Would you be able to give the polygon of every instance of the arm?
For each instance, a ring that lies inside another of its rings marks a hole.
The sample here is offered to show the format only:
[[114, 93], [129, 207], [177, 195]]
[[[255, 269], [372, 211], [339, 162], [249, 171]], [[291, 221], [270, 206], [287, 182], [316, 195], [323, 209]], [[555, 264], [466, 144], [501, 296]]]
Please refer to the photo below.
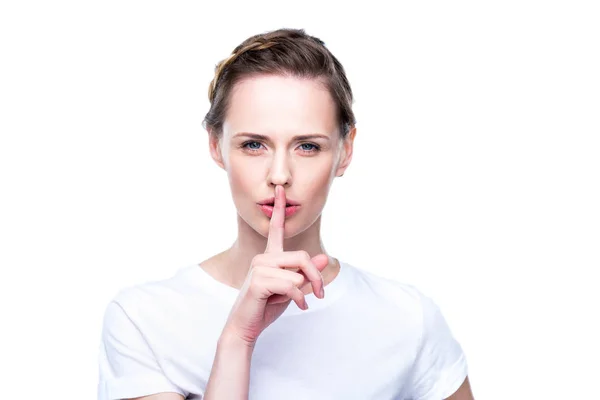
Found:
[[474, 398], [470, 385], [468, 376], [467, 376], [462, 384], [456, 392], [449, 397], [444, 400], [474, 400]]
[[217, 400], [227, 399], [244, 400], [248, 399], [251, 358], [253, 353], [254, 347], [233, 335], [230, 335], [224, 332], [219, 340], [215, 357], [206, 389], [204, 400]]

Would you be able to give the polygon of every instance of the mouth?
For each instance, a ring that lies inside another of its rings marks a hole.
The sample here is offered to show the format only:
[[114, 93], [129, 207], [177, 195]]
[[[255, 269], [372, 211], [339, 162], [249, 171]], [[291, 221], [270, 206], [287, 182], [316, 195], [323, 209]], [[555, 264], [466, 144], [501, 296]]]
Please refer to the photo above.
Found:
[[[258, 203], [259, 205], [263, 205], [267, 206], [274, 207], [274, 198], [269, 198], [263, 200]], [[290, 199], [286, 199], [286, 207], [298, 206], [300, 205], [299, 203], [295, 201]]]
[[[258, 206], [263, 213], [269, 218], [271, 218], [273, 214], [274, 208], [274, 204], [267, 203], [263, 204], [258, 203]], [[290, 205], [286, 204], [285, 211], [285, 218], [290, 217], [295, 214], [299, 211], [300, 207], [299, 205]]]

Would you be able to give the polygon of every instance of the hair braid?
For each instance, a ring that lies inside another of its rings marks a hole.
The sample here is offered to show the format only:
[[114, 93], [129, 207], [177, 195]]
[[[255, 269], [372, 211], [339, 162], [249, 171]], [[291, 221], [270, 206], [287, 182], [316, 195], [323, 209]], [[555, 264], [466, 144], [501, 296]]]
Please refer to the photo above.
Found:
[[218, 63], [215, 68], [215, 75], [213, 79], [209, 84], [208, 97], [211, 104], [213, 102], [216, 91], [216, 87], [223, 70], [230, 64], [238, 57], [242, 54], [248, 51], [253, 50], [262, 50], [271, 47], [278, 43], [271, 41], [265, 43], [257, 41], [246, 46], [238, 50], [233, 52], [230, 56]]
[[319, 38], [309, 35], [302, 29], [283, 28], [276, 30], [262, 33], [248, 37], [233, 49], [231, 54], [215, 66], [215, 74], [208, 87], [209, 109], [202, 123], [209, 133], [220, 137], [223, 132], [223, 127], [232, 93], [236, 84], [246, 78], [258, 75], [276, 75], [300, 78], [317, 79], [328, 91], [336, 104], [340, 138], [345, 138], [356, 122], [352, 107], [353, 97], [351, 88], [342, 65]]

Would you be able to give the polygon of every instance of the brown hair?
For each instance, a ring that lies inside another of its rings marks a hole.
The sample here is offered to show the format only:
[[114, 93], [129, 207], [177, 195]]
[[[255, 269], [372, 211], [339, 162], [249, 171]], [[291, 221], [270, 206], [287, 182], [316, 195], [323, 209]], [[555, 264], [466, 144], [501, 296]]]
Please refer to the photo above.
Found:
[[343, 67], [337, 59], [326, 47], [322, 40], [306, 34], [303, 29], [281, 29], [251, 36], [235, 48], [230, 56], [216, 65], [214, 78], [209, 85], [208, 97], [211, 104], [203, 122], [204, 128], [210, 128], [216, 136], [221, 136], [223, 124], [228, 106], [229, 96], [234, 85], [242, 79], [257, 74], [268, 74], [289, 75], [301, 78], [320, 78], [329, 91], [337, 106], [341, 137], [345, 138], [356, 122], [352, 109], [353, 95]]

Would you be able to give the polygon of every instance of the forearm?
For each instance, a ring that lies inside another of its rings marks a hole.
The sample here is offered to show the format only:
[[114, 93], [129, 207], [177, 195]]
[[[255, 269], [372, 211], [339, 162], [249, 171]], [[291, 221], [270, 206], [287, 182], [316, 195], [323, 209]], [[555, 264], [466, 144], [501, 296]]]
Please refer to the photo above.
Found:
[[204, 400], [248, 400], [250, 368], [253, 346], [252, 346], [233, 336], [223, 334], [219, 340], [208, 383], [204, 396]]

